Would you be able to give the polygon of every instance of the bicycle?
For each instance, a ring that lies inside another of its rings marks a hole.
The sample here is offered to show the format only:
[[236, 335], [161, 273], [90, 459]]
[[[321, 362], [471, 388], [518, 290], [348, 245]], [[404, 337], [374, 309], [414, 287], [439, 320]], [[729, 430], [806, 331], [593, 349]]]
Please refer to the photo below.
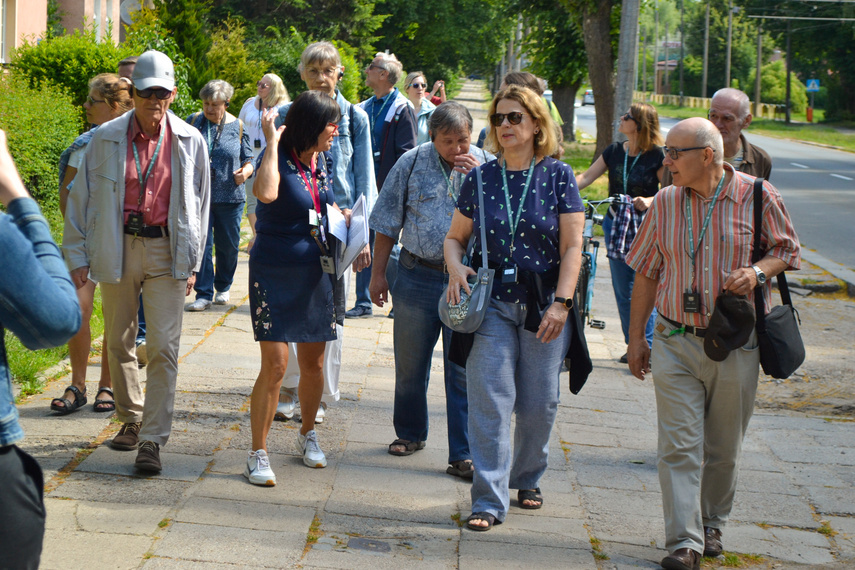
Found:
[[585, 223], [583, 231], [582, 261], [574, 298], [574, 304], [578, 308], [582, 324], [600, 330], [604, 329], [606, 325], [605, 321], [592, 318], [593, 285], [596, 277], [597, 261], [597, 256], [600, 245], [599, 241], [593, 238], [593, 225], [602, 225], [604, 216], [598, 213], [598, 208], [604, 204], [611, 204], [617, 199], [610, 197], [605, 199], [594, 201], [583, 199], [585, 207]]

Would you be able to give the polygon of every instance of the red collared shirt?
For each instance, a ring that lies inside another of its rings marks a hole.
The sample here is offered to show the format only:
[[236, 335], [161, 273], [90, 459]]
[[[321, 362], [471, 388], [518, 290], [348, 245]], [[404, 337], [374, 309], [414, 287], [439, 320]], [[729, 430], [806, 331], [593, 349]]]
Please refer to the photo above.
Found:
[[[754, 177], [737, 172], [726, 162], [724, 168], [734, 174], [720, 195], [713, 210], [707, 231], [698, 249], [694, 271], [694, 288], [701, 296], [701, 313], [683, 312], [683, 293], [692, 287], [693, 265], [687, 251], [689, 244], [686, 210], [688, 203], [692, 209], [693, 235], [691, 241], [695, 246], [712, 197], [704, 198], [690, 188], [670, 186], [657, 193], [626, 258], [626, 263], [636, 271], [658, 282], [655, 305], [658, 312], [667, 318], [687, 325], [706, 327], [727, 276], [737, 269], [751, 266], [754, 224], [753, 189]], [[779, 192], [769, 182], [764, 182], [761, 243], [767, 254], [785, 261], [790, 269], [798, 269], [800, 265], [800, 248], [798, 239]], [[767, 311], [771, 308], [771, 279], [763, 288]], [[748, 298], [753, 304], [753, 292]]]
[[[141, 129], [135, 116], [130, 122], [128, 133], [128, 146], [126, 158], [125, 183], [124, 220], [126, 224], [130, 213], [142, 210], [144, 224], [151, 226], [167, 226], [172, 180], [171, 166], [172, 144], [172, 133], [165, 114], [158, 127], [157, 133], [152, 137], [147, 136]], [[132, 145], [136, 145], [143, 176], [147, 170], [159, 138], [161, 129], [165, 129], [163, 141], [146, 184], [145, 194], [140, 205], [140, 183], [141, 175], [137, 171]]]

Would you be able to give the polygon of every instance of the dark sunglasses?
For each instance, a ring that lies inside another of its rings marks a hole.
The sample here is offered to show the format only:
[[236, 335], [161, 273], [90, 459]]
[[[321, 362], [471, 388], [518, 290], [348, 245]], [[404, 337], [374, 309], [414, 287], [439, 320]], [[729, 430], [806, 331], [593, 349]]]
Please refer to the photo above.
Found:
[[623, 121], [628, 121], [630, 120], [634, 122], [640, 129], [640, 124], [638, 120], [637, 120], [628, 112], [621, 117]]
[[87, 96], [87, 102], [91, 105], [92, 105], [100, 103], [104, 103], [107, 101], [103, 100], [100, 100], [94, 99], [90, 96]]
[[523, 121], [523, 116], [527, 113], [517, 112], [512, 112], [507, 114], [497, 113], [490, 116], [490, 121], [493, 126], [497, 127], [501, 126], [506, 118], [511, 125], [518, 125]]
[[172, 95], [172, 91], [168, 89], [157, 87], [159, 88], [155, 88], [141, 89], [135, 88], [135, 92], [140, 98], [147, 99], [154, 95], [160, 100], [166, 100]]
[[270, 87], [269, 86], [268, 84], [261, 81], [258, 81], [257, 83], [257, 87], [264, 88]]
[[427, 84], [423, 83], [413, 83], [409, 86], [416, 88], [426, 88], [427, 86]]
[[710, 148], [714, 152], [716, 151], [710, 147], [704, 146], [691, 147], [681, 148], [670, 148], [666, 146], [663, 150], [664, 150], [665, 154], [673, 160], [678, 160], [680, 152]]

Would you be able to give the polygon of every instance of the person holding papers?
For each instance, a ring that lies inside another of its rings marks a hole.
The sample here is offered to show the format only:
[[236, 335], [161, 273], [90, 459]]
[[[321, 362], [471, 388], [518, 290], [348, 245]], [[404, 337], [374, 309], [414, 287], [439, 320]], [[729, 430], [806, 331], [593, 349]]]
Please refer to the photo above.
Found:
[[253, 191], [258, 199], [256, 231], [257, 238], [250, 255], [249, 274], [250, 306], [254, 336], [261, 349], [261, 368], [251, 396], [252, 445], [244, 475], [255, 485], [275, 485], [275, 476], [270, 466], [266, 441], [276, 409], [280, 386], [289, 358], [288, 344], [296, 343], [300, 374], [299, 397], [302, 410], [302, 426], [296, 439], [305, 465], [316, 468], [326, 467], [327, 460], [319, 445], [314, 425], [323, 389], [323, 367], [325, 343], [336, 338], [337, 305], [343, 306], [343, 300], [337, 303], [335, 297], [337, 279], [335, 261], [336, 240], [329, 232], [328, 220], [335, 205], [331, 181], [332, 160], [328, 153], [339, 130], [340, 108], [334, 99], [316, 91], [306, 91], [296, 98], [282, 128], [274, 127], [277, 110], [266, 111], [261, 122], [267, 145], [262, 155]]
[[472, 479], [474, 472], [468, 441], [468, 407], [465, 370], [447, 360], [451, 332], [439, 319], [437, 304], [448, 280], [443, 261], [443, 243], [450, 226], [462, 181], [472, 168], [494, 159], [490, 153], [477, 148], [470, 154], [470, 143], [473, 120], [467, 109], [457, 102], [446, 102], [437, 107], [429, 120], [430, 141], [405, 153], [393, 167], [385, 181], [370, 219], [370, 227], [376, 232], [374, 269], [369, 287], [372, 302], [381, 307], [389, 300], [389, 287], [385, 275], [391, 251], [400, 233], [402, 250], [397, 265], [397, 276], [392, 286], [397, 313], [393, 325], [396, 380], [393, 422], [397, 438], [387, 447], [391, 455], [407, 456], [425, 447], [428, 431], [427, 392], [433, 349], [441, 333], [443, 338], [449, 452], [447, 474]]

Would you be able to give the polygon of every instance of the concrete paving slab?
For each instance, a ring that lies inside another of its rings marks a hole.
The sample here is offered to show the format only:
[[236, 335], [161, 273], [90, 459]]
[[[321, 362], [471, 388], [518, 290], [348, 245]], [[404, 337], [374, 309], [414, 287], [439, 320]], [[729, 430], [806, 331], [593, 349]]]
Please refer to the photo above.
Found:
[[[651, 510], [646, 516], [638, 515], [627, 516], [616, 512], [600, 512], [595, 507], [588, 509], [589, 521], [588, 526], [591, 534], [602, 542], [645, 547], [655, 546], [664, 548], [664, 522], [661, 508], [657, 511]], [[652, 558], [658, 560], [661, 556]]]
[[809, 505], [798, 496], [750, 492], [738, 487], [735, 497], [731, 519], [735, 521], [797, 527], [802, 528], [816, 528], [820, 526], [813, 517], [813, 512]]
[[[106, 445], [101, 445], [76, 468], [77, 472], [134, 477], [140, 475], [133, 465], [136, 456], [135, 452], [120, 451], [114, 450]], [[163, 480], [171, 480], [191, 482], [196, 481], [202, 474], [211, 459], [201, 456], [171, 453], [164, 447], [161, 451], [161, 461], [163, 465], [163, 470], [156, 478]]]
[[740, 488], [749, 489], [761, 489], [766, 492], [775, 494], [801, 496], [801, 489], [790, 480], [785, 474], [778, 472], [759, 471], [741, 468], [740, 467], [738, 484]]
[[822, 535], [815, 532], [786, 528], [764, 528], [754, 525], [729, 525], [727, 530], [723, 537], [723, 543], [726, 551], [755, 554], [772, 557], [776, 559], [802, 564], [822, 565], [835, 561], [829, 551], [829, 543]]
[[167, 558], [157, 556], [153, 556], [143, 561], [142, 567], [146, 570], [234, 570], [236, 565], [228, 564], [217, 564], [210, 562], [199, 562], [187, 560]]
[[[411, 474], [432, 474], [441, 473], [454, 482], [460, 479], [446, 474], [448, 452], [443, 440], [434, 445], [429, 445], [410, 456], [394, 456], [388, 453], [388, 443], [382, 444], [365, 443], [352, 441], [348, 443], [347, 448], [341, 459], [341, 464], [394, 470], [407, 476]], [[391, 438], [387, 437], [389, 444], [394, 438], [394, 432], [391, 432]]]
[[[532, 546], [556, 547], [574, 549], [590, 550], [590, 537], [582, 519], [562, 518], [547, 515], [544, 511], [545, 507], [536, 515], [517, 509], [512, 509], [508, 514], [503, 523], [494, 527], [491, 531], [482, 533], [468, 530], [464, 528], [461, 535], [461, 543], [472, 541], [487, 542], [494, 542]], [[464, 522], [468, 514], [460, 518]]]
[[316, 508], [274, 504], [255, 501], [251, 502], [235, 500], [225, 500], [193, 496], [181, 505], [174, 517], [175, 522], [202, 524], [213, 524], [244, 529], [296, 533], [307, 533], [317, 512]]
[[805, 486], [814, 486], [847, 488], [855, 486], [855, 474], [851, 468], [843, 467], [829, 467], [825, 469], [818, 469], [814, 466], [810, 465], [794, 464], [788, 464], [785, 469], [785, 473], [796, 485]]
[[[478, 568], [513, 568], [530, 567], [533, 561], [537, 561], [537, 566], [544, 568], [591, 569], [596, 567], [595, 559], [589, 549], [572, 549], [543, 546], [536, 546], [474, 540], [463, 540], [460, 545], [459, 566], [460, 570]], [[495, 527], [488, 534], [495, 532], [499, 527]]]
[[819, 514], [824, 515], [851, 516], [855, 515], [855, 489], [850, 487], [844, 488], [806, 487], [806, 490], [810, 497], [810, 500]]
[[[75, 499], [83, 501], [144, 505], [163, 505], [168, 506], [176, 504], [192, 486], [189, 482], [153, 477], [124, 477], [75, 471], [60, 485], [47, 496], [51, 497]], [[129, 451], [129, 461], [133, 461], [134, 457]]]
[[837, 534], [833, 538], [834, 543], [836, 544], [839, 558], [845, 560], [855, 563], [855, 518], [849, 517], [827, 517], [829, 525]]
[[[141, 560], [150, 549], [154, 540], [152, 536], [138, 536], [98, 532], [87, 532], [64, 530], [46, 530], [40, 565], [41, 570], [89, 570], [94, 568], [127, 569], [138, 568]], [[69, 556], [69, 548], [72, 548], [73, 555]]]

